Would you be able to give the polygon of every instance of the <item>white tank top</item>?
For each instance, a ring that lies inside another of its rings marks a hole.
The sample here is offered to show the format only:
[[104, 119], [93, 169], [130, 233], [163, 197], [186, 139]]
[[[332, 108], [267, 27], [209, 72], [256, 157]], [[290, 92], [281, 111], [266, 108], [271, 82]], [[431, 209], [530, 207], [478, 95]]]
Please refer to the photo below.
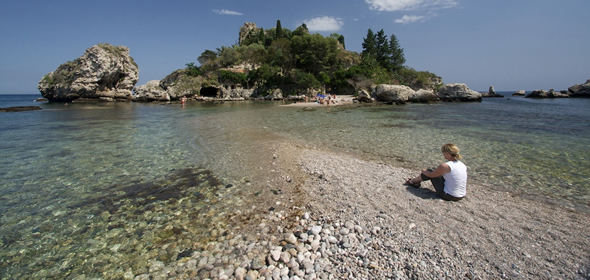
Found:
[[444, 190], [446, 193], [455, 197], [464, 197], [466, 194], [467, 170], [467, 167], [460, 161], [449, 161], [445, 163], [451, 168], [451, 172], [443, 174], [443, 178], [445, 179], [444, 185]]

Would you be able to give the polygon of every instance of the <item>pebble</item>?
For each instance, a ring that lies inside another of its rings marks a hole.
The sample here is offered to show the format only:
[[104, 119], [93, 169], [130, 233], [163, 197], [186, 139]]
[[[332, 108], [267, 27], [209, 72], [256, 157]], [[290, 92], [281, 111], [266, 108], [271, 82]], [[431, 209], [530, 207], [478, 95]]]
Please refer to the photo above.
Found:
[[[306, 212], [301, 216], [302, 220], [294, 222], [295, 228], [281, 228], [268, 221], [259, 225], [259, 233], [256, 237], [232, 236], [221, 231], [217, 234], [226, 238], [208, 243], [202, 251], [196, 250], [179, 262], [168, 264], [164, 261], [157, 260], [159, 252], [183, 251], [165, 244], [161, 246], [152, 259], [144, 265], [147, 269], [134, 276], [135, 269], [123, 272], [119, 278], [130, 279], [235, 279], [239, 280], [260, 279], [296, 280], [301, 279], [443, 279], [464, 278], [470, 271], [460, 273], [447, 269], [454, 267], [462, 267], [463, 263], [453, 263], [447, 252], [439, 252], [436, 246], [430, 246], [428, 251], [420, 251], [425, 247], [409, 241], [403, 248], [391, 240], [391, 236], [402, 234], [404, 230], [411, 230], [417, 226], [413, 222], [403, 229], [383, 223], [383, 219], [375, 219], [361, 225], [350, 220], [333, 222], [326, 218], [320, 221], [310, 220], [310, 214]], [[106, 248], [115, 253], [124, 250], [123, 246], [112, 245]], [[531, 258], [528, 252], [522, 252], [523, 258]], [[514, 268], [505, 273], [512, 276]], [[307, 226], [302, 226], [300, 221], [306, 221]], [[473, 273], [474, 279], [479, 279], [477, 273]]]
[[310, 231], [312, 235], [317, 235], [322, 231], [322, 227], [320, 226], [313, 226]]
[[297, 239], [293, 233], [287, 233], [285, 237], [285, 241], [291, 244], [297, 244]]

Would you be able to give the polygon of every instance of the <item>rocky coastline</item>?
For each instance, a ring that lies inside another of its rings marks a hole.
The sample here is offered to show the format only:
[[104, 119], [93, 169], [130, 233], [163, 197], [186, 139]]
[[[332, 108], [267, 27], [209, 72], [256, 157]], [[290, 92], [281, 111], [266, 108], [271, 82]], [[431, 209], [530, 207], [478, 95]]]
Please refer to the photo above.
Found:
[[[280, 100], [300, 101], [321, 94], [326, 95], [326, 90], [307, 89], [303, 92], [293, 93], [286, 93], [279, 88], [270, 91], [253, 87], [245, 90], [238, 85], [204, 85], [203, 77], [190, 75], [185, 68], [177, 70], [161, 80], [148, 81], [145, 85], [135, 86], [138, 80], [139, 68], [130, 55], [128, 47], [99, 44], [88, 49], [81, 57], [61, 65], [54, 71], [47, 74], [39, 81], [38, 88], [44, 98], [51, 102], [116, 101], [153, 102], [167, 102], [188, 99], [208, 101]], [[495, 92], [494, 87], [490, 86], [489, 91], [483, 94], [469, 89], [467, 85], [461, 83], [443, 84], [439, 77], [424, 88], [409, 87], [402, 85], [379, 84], [356, 89], [356, 93], [358, 102], [380, 102], [390, 104], [404, 104], [408, 102], [424, 103], [441, 101], [446, 102], [466, 102], [481, 101], [482, 97], [503, 97]], [[590, 97], [590, 79], [583, 84], [577, 84], [565, 90], [557, 92], [552, 89], [550, 91], [536, 90], [524, 97], [531, 98]], [[241, 72], [248, 69], [232, 69], [226, 70]], [[524, 93], [516, 92], [516, 96]], [[438, 86], [431, 86], [434, 82]]]

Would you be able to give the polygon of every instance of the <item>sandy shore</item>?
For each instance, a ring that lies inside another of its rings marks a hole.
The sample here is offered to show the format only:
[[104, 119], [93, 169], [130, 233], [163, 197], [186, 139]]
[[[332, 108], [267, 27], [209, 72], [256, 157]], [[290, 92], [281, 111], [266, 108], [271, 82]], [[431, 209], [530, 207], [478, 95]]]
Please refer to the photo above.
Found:
[[353, 98], [355, 98], [351, 95], [338, 95], [336, 99], [336, 103], [332, 103], [328, 106], [327, 104], [321, 104], [317, 102], [298, 102], [282, 105], [280, 106], [293, 107], [323, 107], [336, 106], [349, 105], [353, 103]]

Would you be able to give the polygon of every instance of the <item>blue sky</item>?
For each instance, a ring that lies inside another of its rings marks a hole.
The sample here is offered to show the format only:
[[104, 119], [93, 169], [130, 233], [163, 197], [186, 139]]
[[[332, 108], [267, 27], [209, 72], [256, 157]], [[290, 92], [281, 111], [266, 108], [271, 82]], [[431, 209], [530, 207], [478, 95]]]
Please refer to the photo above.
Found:
[[87, 48], [99, 43], [127, 46], [140, 69], [138, 86], [150, 80], [158, 80], [189, 62], [194, 62], [203, 51], [237, 43], [239, 28], [246, 22], [253, 22], [266, 29], [274, 27], [279, 19], [282, 26], [293, 30], [304, 21], [312, 31], [326, 36], [332, 33], [344, 34], [347, 49], [358, 52], [369, 27], [375, 31], [383, 29], [387, 35], [395, 34], [404, 50], [407, 65], [417, 70], [430, 71], [442, 77], [445, 83], [465, 83], [474, 90], [486, 91], [491, 84], [498, 90], [566, 89], [570, 86], [584, 82], [590, 78], [590, 1], [586, 0], [317, 0], [256, 0], [128, 1], [124, 0], [86, 1], [4, 0], [0, 4], [0, 94], [38, 93], [36, 87], [39, 80], [64, 62], [73, 60], [82, 55]]

